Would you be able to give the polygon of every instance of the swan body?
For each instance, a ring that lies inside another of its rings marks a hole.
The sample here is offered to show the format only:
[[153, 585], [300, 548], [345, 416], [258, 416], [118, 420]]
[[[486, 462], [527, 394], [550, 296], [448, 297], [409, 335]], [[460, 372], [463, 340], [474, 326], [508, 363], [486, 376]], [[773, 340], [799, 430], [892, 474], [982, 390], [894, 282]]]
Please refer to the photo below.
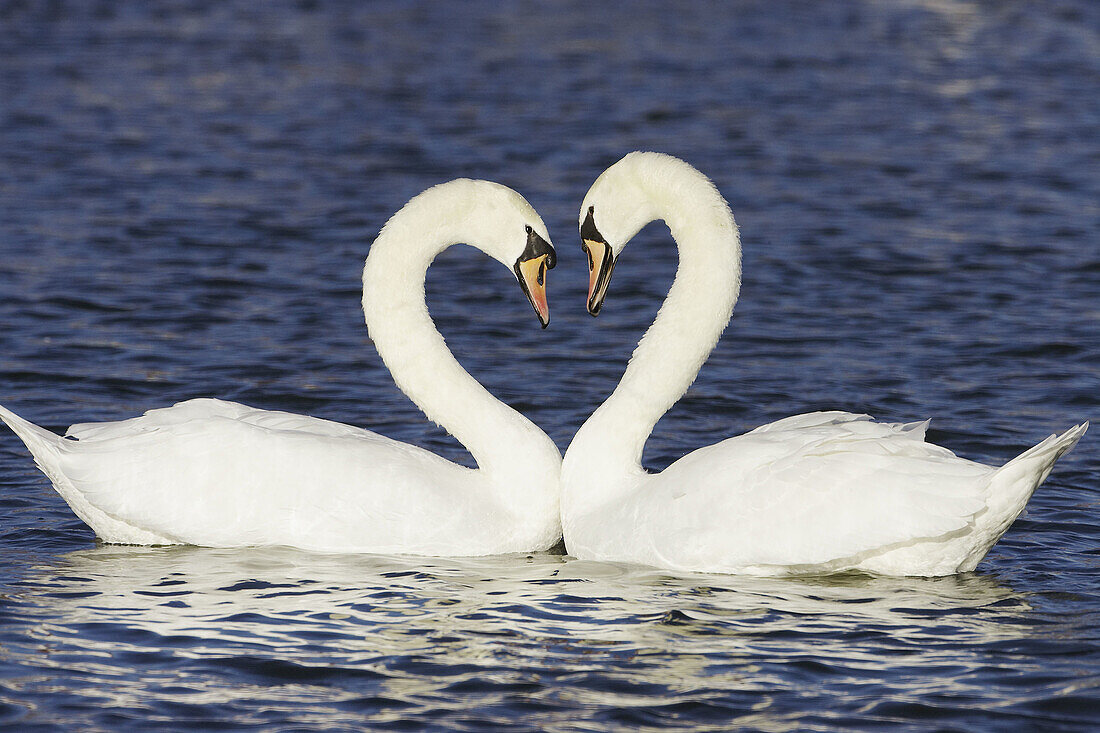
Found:
[[479, 555], [547, 549], [560, 539], [558, 498], [560, 453], [547, 436], [519, 413], [494, 398], [458, 365], [429, 318], [424, 299], [425, 269], [439, 252], [458, 241], [473, 244], [515, 271], [544, 325], [548, 319], [544, 287], [545, 269], [554, 265], [554, 253], [539, 215], [514, 190], [484, 181], [458, 180], [427, 189], [394, 215], [374, 242], [364, 268], [364, 312], [372, 340], [397, 383], [428, 417], [445, 427], [472, 452], [479, 469], [462, 467], [423, 449], [360, 428], [284, 412], [260, 410], [214, 399], [195, 399], [119, 422], [73, 425], [64, 439], [0, 407], [0, 418], [17, 433], [68, 505], [106, 542], [133, 544], [191, 544], [209, 546], [287, 545], [315, 551], [399, 553], [425, 555]]
[[566, 452], [562, 468], [562, 520], [567, 551], [580, 558], [641, 563], [675, 570], [776, 575], [831, 572], [852, 569], [891, 575], [939, 576], [972, 570], [1017, 517], [1054, 464], [1085, 433], [1087, 423], [1047, 439], [999, 468], [971, 462], [924, 440], [927, 423], [891, 424], [844, 412], [821, 412], [789, 417], [687, 454], [656, 475], [645, 472], [640, 465], [642, 449], [657, 420], [687, 390], [730, 318], [740, 285], [740, 238], [728, 205], [708, 179], [682, 160], [654, 153], [631, 153], [603, 173], [590, 190], [581, 209], [581, 234], [591, 267], [589, 312], [598, 314], [616, 258], [628, 241], [648, 222], [663, 218], [680, 248], [680, 266], [658, 316], [637, 347], [618, 387], [581, 427]]

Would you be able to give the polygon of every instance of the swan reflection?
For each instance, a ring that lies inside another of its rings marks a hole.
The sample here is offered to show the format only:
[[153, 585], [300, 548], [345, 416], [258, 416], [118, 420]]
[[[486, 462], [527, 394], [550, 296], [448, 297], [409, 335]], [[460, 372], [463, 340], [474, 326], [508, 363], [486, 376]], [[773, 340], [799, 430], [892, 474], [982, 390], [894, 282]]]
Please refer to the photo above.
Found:
[[[287, 548], [228, 550], [181, 547], [150, 548], [102, 546], [70, 553], [29, 573], [21, 600], [50, 610], [56, 622], [71, 626], [90, 623], [122, 624], [164, 637], [187, 636], [191, 650], [235, 642], [307, 645], [315, 653], [384, 655], [419, 650], [438, 652], [433, 636], [442, 635], [452, 645], [457, 634], [470, 644], [499, 635], [532, 639], [558, 636], [572, 640], [601, 639], [658, 648], [690, 644], [694, 636], [708, 647], [744, 636], [787, 632], [806, 636], [821, 652], [817, 631], [859, 629], [931, 637], [947, 630], [956, 643], [964, 633], [974, 643], [1018, 636], [1028, 628], [1020, 620], [1030, 607], [1014, 591], [986, 575], [965, 575], [934, 579], [874, 577], [858, 574], [793, 579], [670, 573], [640, 566], [586, 561], [545, 553], [469, 558], [418, 558], [397, 556], [312, 554]], [[324, 650], [323, 639], [339, 640], [338, 648]]]
[[32, 568], [6, 597], [6, 618], [27, 628], [15, 642], [2, 647], [3, 660], [26, 672], [4, 680], [21, 697], [64, 692], [104, 700], [121, 709], [250, 704], [254, 710], [286, 705], [353, 724], [402, 720], [412, 709], [463, 714], [472, 698], [491, 720], [506, 723], [518, 704], [574, 712], [578, 705], [603, 709], [659, 710], [676, 703], [740, 708], [738, 722], [782, 730], [785, 696], [807, 694], [792, 688], [792, 679], [813, 679], [814, 695], [866, 697], [867, 685], [884, 684], [916, 694], [966, 694], [980, 687], [989, 643], [1031, 635], [1028, 604], [1010, 588], [983, 574], [916, 580], [848, 575], [794, 579], [670, 573], [640, 566], [587, 561], [543, 553], [459, 559], [315, 554], [281, 547], [238, 550], [101, 546], [70, 553]]

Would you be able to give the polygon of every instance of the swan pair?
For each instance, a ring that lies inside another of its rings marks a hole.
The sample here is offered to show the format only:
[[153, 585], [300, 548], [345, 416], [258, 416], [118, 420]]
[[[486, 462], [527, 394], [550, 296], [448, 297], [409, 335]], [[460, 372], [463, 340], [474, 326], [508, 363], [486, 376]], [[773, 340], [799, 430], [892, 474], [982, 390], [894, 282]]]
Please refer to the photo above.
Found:
[[485, 181], [457, 180], [425, 190], [392, 216], [372, 246], [363, 271], [363, 305], [369, 333], [396, 383], [431, 420], [443, 426], [471, 452], [479, 469], [461, 467], [420, 448], [343, 424], [209, 399], [193, 400], [120, 422], [72, 426], [64, 439], [0, 407], [0, 417], [20, 436], [62, 497], [103, 541], [134, 544], [289, 545], [311, 550], [439, 555], [477, 555], [549, 549], [563, 534], [568, 551], [579, 558], [649, 564], [674, 570], [766, 574], [817, 573], [853, 569], [892, 575], [942, 575], [972, 570], [1015, 519], [1058, 458], [1075, 445], [1087, 423], [1045, 440], [998, 469], [971, 462], [923, 441], [926, 423], [883, 424], [865, 415], [825, 412], [790, 417], [688, 454], [658, 474], [641, 469], [642, 448], [657, 421], [688, 389], [731, 316], [740, 286], [740, 237], [728, 205], [708, 179], [684, 161], [657, 153], [631, 153], [600, 175], [584, 199], [579, 226], [590, 269], [588, 311], [599, 314], [615, 264], [627, 242], [649, 221], [664, 220], [681, 250], [678, 272], [658, 316], [639, 344], [617, 389], [581, 427], [564, 456], [535, 424], [494, 398], [458, 365], [432, 323], [424, 302], [424, 274], [434, 257], [457, 241], [475, 245], [513, 271], [545, 328], [549, 320], [544, 281], [556, 258], [545, 226], [533, 208], [513, 190]]

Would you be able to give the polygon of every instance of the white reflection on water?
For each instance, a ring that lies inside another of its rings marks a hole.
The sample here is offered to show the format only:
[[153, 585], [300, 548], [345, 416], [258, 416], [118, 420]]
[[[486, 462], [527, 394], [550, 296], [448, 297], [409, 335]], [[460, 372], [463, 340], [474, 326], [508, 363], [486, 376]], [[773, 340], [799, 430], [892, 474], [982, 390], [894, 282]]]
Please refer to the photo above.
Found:
[[233, 550], [103, 547], [73, 552], [33, 570], [8, 597], [9, 617], [25, 617], [33, 625], [27, 642], [5, 645], [4, 660], [37, 670], [7, 681], [21, 693], [76, 692], [128, 709], [145, 709], [160, 703], [277, 705], [306, 706], [363, 700], [368, 692], [374, 721], [398, 720], [420, 709], [476, 705], [507, 709], [519, 699], [548, 708], [543, 724], [553, 730], [555, 708], [648, 708], [680, 701], [742, 705], [737, 720], [772, 729], [784, 729], [801, 714], [790, 709], [790, 695], [851, 695], [866, 694], [867, 685], [898, 687], [908, 695], [965, 695], [981, 688], [982, 645], [1032, 636], [1027, 604], [1010, 589], [981, 574], [931, 580], [844, 575], [811, 580], [670, 574], [645, 568], [583, 561], [547, 554], [461, 559], [321, 555], [280, 548]]
[[[445, 631], [461, 620], [465, 629], [488, 633], [503, 627], [500, 622], [527, 607], [536, 623], [560, 626], [562, 632], [584, 632], [584, 637], [639, 639], [636, 627], [661, 620], [675, 624], [680, 615], [721, 626], [780, 623], [780, 628], [806, 631], [805, 622], [828, 623], [841, 618], [900, 630], [916, 626], [930, 634], [946, 616], [954, 633], [972, 633], [974, 641], [987, 641], [1019, 633], [1005, 623], [1029, 608], [1019, 595], [989, 576], [972, 574], [936, 579], [875, 577], [857, 574], [795, 579], [698, 574], [675, 574], [639, 566], [585, 561], [544, 553], [472, 558], [425, 558], [396, 556], [311, 554], [287, 548], [228, 550], [181, 547], [153, 548], [102, 546], [69, 553], [32, 571], [20, 585], [35, 587], [35, 604], [52, 609], [68, 623], [120, 622], [165, 635], [185, 631], [205, 640], [230, 639], [236, 629], [244, 629], [245, 638], [255, 638], [257, 620], [234, 620], [251, 614], [291, 625], [335, 621], [338, 629], [351, 630], [358, 624], [382, 627], [397, 625], [404, 637], [411, 624]], [[995, 614], [955, 613], [997, 606]]]

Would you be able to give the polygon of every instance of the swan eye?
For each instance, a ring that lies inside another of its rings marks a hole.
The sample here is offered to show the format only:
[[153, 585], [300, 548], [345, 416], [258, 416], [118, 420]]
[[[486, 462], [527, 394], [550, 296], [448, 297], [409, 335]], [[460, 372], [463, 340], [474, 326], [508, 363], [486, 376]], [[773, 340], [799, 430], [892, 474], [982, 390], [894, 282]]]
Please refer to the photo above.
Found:
[[590, 215], [594, 215], [594, 206], [590, 205], [588, 209], [588, 214]]
[[525, 225], [525, 233], [529, 235], [533, 232], [532, 227], [529, 225]]

